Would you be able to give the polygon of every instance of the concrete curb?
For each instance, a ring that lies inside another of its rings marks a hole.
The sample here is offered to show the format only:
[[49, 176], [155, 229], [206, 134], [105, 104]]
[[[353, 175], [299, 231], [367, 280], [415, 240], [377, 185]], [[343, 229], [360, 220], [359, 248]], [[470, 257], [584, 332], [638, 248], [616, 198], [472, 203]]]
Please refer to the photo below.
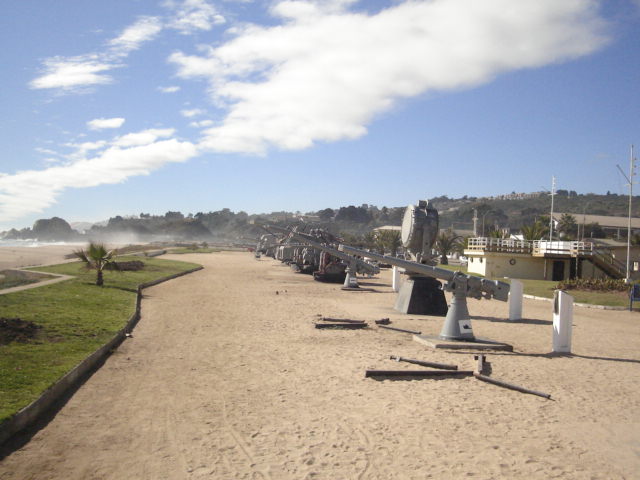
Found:
[[190, 270], [165, 277], [155, 281], [138, 285], [135, 310], [123, 329], [119, 330], [112, 339], [86, 358], [52, 385], [36, 400], [19, 411], [13, 416], [0, 424], [0, 446], [16, 434], [34, 424], [47, 413], [50, 408], [68, 392], [80, 386], [87, 374], [92, 373], [98, 369], [112, 352], [117, 348], [136, 325], [140, 319], [141, 302], [143, 289], [204, 269], [202, 266]]
[[[605, 310], [621, 311], [628, 310], [628, 307], [607, 306], [601, 305], [590, 304], [580, 303], [574, 303], [574, 307], [575, 306], [586, 308], [591, 308]], [[527, 294], [524, 294], [523, 297], [525, 298], [544, 301], [553, 302], [553, 299], [544, 297], [540, 297]]]

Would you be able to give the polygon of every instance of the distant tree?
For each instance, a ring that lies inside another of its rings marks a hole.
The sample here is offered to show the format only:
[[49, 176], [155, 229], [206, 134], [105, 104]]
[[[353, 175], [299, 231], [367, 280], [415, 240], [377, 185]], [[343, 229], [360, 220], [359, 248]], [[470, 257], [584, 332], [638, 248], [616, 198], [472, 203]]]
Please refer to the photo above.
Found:
[[175, 212], [169, 211], [165, 213], [165, 219], [170, 221], [177, 220], [182, 220], [184, 219], [184, 215], [180, 212]]
[[324, 209], [319, 211], [318, 214], [319, 218], [323, 221], [327, 221], [333, 218], [335, 214], [334, 210], [330, 208], [326, 208]]
[[91, 242], [86, 250], [81, 249], [73, 252], [81, 261], [85, 263], [85, 268], [89, 270], [96, 270], [97, 274], [96, 281], [96, 286], [103, 286], [104, 282], [103, 275], [103, 270], [110, 265], [117, 266], [114, 260], [114, 251], [108, 251], [103, 244]]
[[369, 249], [372, 250], [376, 248], [376, 237], [374, 233], [375, 232], [367, 232], [367, 233], [363, 235], [362, 240], [363, 244], [363, 248]]
[[435, 249], [437, 253], [440, 257], [440, 263], [444, 265], [448, 264], [447, 256], [457, 249], [462, 237], [457, 235], [453, 230], [449, 229], [440, 232], [436, 239], [435, 245]]
[[345, 207], [341, 207], [335, 217], [336, 221], [341, 221], [359, 223], [368, 223], [372, 219], [370, 212], [366, 208], [360, 207], [351, 206]]
[[557, 230], [561, 235], [564, 239], [570, 239], [575, 238], [577, 231], [577, 222], [575, 217], [570, 214], [564, 213], [558, 222]]
[[364, 243], [362, 237], [351, 233], [345, 232], [341, 232], [340, 235], [345, 245], [347, 245], [359, 248], [364, 248]]
[[109, 218], [108, 222], [108, 226], [110, 227], [115, 226], [122, 223], [124, 220], [125, 219], [121, 216], [117, 215], [117, 216]]
[[539, 221], [538, 221], [530, 225], [526, 225], [521, 228], [521, 230], [524, 240], [530, 241], [539, 240], [543, 238], [549, 231], [547, 226]]
[[466, 235], [468, 236], [461, 237], [459, 241], [456, 243], [454, 251], [460, 255], [463, 255], [465, 249], [468, 249], [469, 243], [470, 238], [475, 238], [471, 235]]
[[596, 238], [606, 238], [606, 233], [599, 223], [593, 222], [583, 226], [583, 237]]

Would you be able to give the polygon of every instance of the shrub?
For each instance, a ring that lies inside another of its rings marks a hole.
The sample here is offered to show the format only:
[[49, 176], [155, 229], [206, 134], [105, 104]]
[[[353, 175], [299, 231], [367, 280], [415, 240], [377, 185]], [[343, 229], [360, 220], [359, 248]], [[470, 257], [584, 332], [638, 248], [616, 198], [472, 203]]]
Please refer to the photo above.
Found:
[[572, 279], [559, 282], [556, 288], [562, 290], [582, 290], [612, 292], [621, 292], [626, 291], [630, 288], [623, 279], [582, 279], [578, 278], [576, 279]]
[[129, 271], [138, 271], [143, 269], [145, 265], [144, 262], [137, 260], [132, 260], [134, 261], [114, 262], [106, 267], [106, 268], [110, 270]]

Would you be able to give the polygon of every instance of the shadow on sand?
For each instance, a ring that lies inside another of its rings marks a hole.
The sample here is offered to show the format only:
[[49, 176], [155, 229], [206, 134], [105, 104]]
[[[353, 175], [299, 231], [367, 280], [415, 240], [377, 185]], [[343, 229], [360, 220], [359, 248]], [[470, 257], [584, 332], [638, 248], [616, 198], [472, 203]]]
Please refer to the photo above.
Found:
[[503, 318], [492, 317], [488, 316], [470, 316], [472, 320], [476, 320], [487, 321], [494, 323], [522, 324], [535, 325], [551, 325], [554, 323], [550, 320], [534, 319], [529, 319], [511, 320]]
[[[546, 358], [550, 359], [557, 358], [580, 358], [592, 360], [606, 361], [628, 363], [635, 363], [640, 364], [640, 360], [634, 359], [595, 356], [574, 354], [572, 353], [558, 353], [556, 352], [540, 353], [508, 352], [491, 351], [487, 353], [487, 355], [496, 356], [501, 355], [520, 356], [536, 358]], [[470, 355], [476, 353], [472, 351], [450, 351], [447, 353]]]

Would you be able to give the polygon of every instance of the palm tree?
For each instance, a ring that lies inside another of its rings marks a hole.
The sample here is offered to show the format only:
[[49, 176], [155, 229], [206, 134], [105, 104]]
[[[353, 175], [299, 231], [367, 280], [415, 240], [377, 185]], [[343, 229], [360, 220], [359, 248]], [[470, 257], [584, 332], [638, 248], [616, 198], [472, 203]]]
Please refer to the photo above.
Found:
[[548, 227], [537, 220], [534, 224], [522, 226], [521, 230], [524, 240], [532, 241], [535, 240], [539, 240], [545, 236], [548, 232]]
[[383, 230], [378, 232], [376, 244], [377, 248], [384, 254], [385, 252], [389, 252], [393, 255], [396, 255], [397, 251], [401, 245], [401, 235], [399, 231], [391, 230]]
[[560, 218], [557, 229], [562, 234], [563, 238], [567, 239], [571, 239], [577, 231], [577, 222], [575, 217], [570, 214], [564, 213]]
[[87, 270], [91, 270], [95, 269], [97, 271], [96, 284], [98, 286], [103, 286], [104, 282], [103, 277], [103, 270], [110, 265], [117, 268], [117, 264], [113, 259], [114, 255], [114, 251], [107, 251], [104, 244], [90, 242], [87, 251], [82, 249], [72, 252], [84, 263]]
[[462, 236], [457, 235], [453, 230], [449, 229], [441, 232], [438, 236], [435, 243], [435, 248], [437, 252], [440, 257], [440, 263], [447, 266], [448, 262], [447, 255], [456, 249], [458, 244], [462, 240]]

